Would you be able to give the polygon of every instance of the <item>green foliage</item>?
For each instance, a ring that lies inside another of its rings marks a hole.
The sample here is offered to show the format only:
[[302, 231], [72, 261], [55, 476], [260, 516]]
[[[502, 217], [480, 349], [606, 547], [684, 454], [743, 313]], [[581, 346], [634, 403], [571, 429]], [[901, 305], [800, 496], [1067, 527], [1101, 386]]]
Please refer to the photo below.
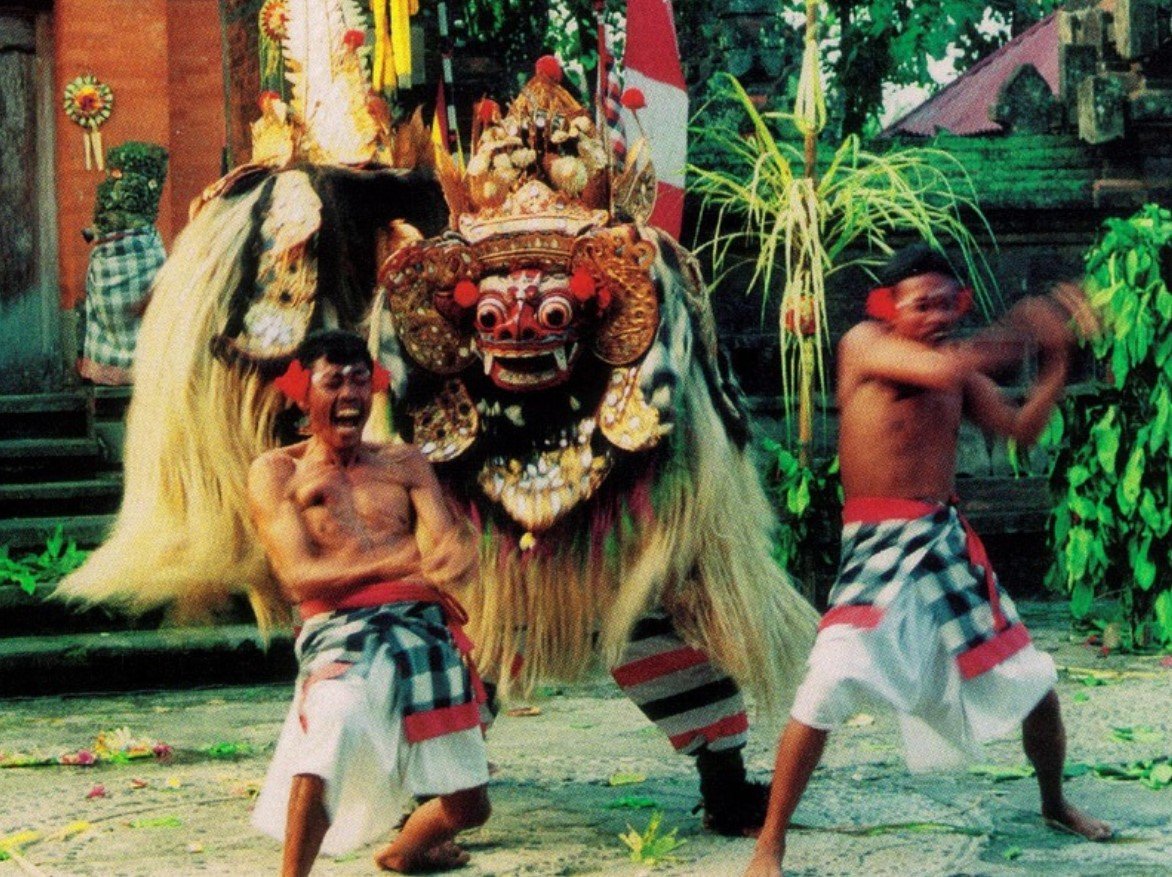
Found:
[[1058, 458], [1051, 483], [1058, 500], [1050, 528], [1057, 559], [1049, 574], [1050, 586], [1068, 591], [1075, 619], [1088, 621], [1096, 598], [1115, 602], [1123, 621], [1120, 637], [1121, 648], [1172, 647], [1172, 485], [1172, 291], [1172, 212], [1151, 204], [1128, 219], [1108, 219], [1102, 241], [1085, 257], [1091, 300], [1104, 314], [1105, 332], [1094, 344], [1094, 353], [1107, 371], [1107, 384], [1095, 397], [1067, 400], [1062, 410], [1069, 446]]
[[[532, 75], [534, 61], [543, 54], [554, 54], [561, 60], [565, 74], [583, 97], [592, 93], [592, 74], [597, 64], [597, 34], [593, 0], [465, 0], [456, 6], [460, 11], [454, 27], [463, 45], [470, 45], [501, 59], [510, 77], [522, 83]], [[623, 5], [611, 1], [605, 13], [607, 23], [614, 24], [621, 19]]]
[[641, 834], [628, 824], [628, 831], [618, 836], [630, 850], [630, 857], [632, 861], [652, 867], [673, 862], [679, 858], [673, 853], [687, 842], [677, 838], [678, 829], [673, 828], [668, 831], [662, 831], [663, 812], [654, 811], [645, 830]]
[[780, 510], [782, 525], [775, 543], [774, 556], [780, 565], [794, 576], [803, 576], [798, 564], [803, 560], [811, 561], [827, 578], [832, 577], [838, 559], [837, 524], [843, 503], [838, 471], [838, 457], [816, 461], [813, 466], [803, 466], [798, 457], [778, 442], [767, 439], [762, 442], [767, 456], [766, 481], [774, 506]]
[[234, 760], [253, 755], [256, 748], [247, 743], [227, 741], [221, 741], [205, 748], [204, 753], [213, 759], [226, 760]]
[[65, 540], [62, 526], [58, 525], [54, 532], [47, 540], [45, 549], [39, 553], [30, 553], [14, 559], [9, 556], [9, 547], [5, 545], [0, 546], [0, 585], [14, 584], [27, 594], [32, 595], [38, 584], [55, 582], [80, 566], [88, 556], [88, 551], [78, 549], [74, 540]]
[[[882, 105], [885, 85], [914, 85], [934, 87], [931, 65], [958, 51], [957, 66], [962, 70], [984, 57], [1058, 6], [1061, 0], [1040, 0], [1028, 3], [1015, 0], [940, 0], [930, 3], [907, 3], [894, 0], [825, 0], [828, 16], [826, 33], [839, 49], [830, 60], [832, 120], [843, 134], [862, 134], [873, 128]], [[987, 24], [1001, 25], [995, 30]]]

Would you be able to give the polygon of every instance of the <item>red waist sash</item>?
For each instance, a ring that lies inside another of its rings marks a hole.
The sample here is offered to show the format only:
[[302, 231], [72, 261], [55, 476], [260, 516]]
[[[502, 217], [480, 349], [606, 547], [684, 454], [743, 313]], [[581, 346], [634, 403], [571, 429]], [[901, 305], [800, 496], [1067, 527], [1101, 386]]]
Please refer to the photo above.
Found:
[[468, 655], [474, 646], [462, 627], [468, 620], [467, 612], [454, 596], [427, 584], [404, 581], [372, 583], [346, 593], [337, 599], [318, 598], [302, 601], [299, 605], [299, 611], [303, 620], [322, 613], [348, 609], [365, 608], [400, 602], [412, 602], [435, 603], [441, 605], [455, 644], [461, 653]]
[[[895, 497], [855, 497], [845, 501], [842, 514], [844, 524], [858, 523], [876, 524], [886, 520], [910, 520], [931, 515], [948, 506], [957, 507], [960, 499], [954, 495], [948, 503]], [[995, 629], [1001, 631], [1009, 626], [1001, 607], [994, 573], [983, 542], [958, 508], [957, 515], [966, 535], [966, 548], [971, 562], [983, 569], [986, 590], [994, 621]]]

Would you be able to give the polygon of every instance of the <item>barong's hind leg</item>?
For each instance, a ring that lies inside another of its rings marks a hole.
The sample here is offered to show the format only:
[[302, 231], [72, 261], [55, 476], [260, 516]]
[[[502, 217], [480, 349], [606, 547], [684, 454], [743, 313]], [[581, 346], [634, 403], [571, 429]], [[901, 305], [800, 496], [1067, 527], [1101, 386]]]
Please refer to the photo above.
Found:
[[748, 781], [741, 752], [747, 739], [748, 721], [743, 696], [735, 681], [716, 667], [705, 653], [684, 643], [666, 612], [655, 612], [639, 618], [618, 665], [612, 668], [612, 676], [635, 705], [665, 733], [677, 751], [696, 757], [706, 827], [723, 834], [737, 836], [755, 832], [763, 822], [768, 796], [768, 786]]

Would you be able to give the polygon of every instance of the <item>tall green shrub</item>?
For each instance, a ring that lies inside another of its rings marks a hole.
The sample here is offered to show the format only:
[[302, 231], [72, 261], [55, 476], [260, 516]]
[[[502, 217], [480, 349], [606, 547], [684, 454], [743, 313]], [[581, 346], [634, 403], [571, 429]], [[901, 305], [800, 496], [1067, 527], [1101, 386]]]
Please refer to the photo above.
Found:
[[1085, 258], [1091, 300], [1104, 313], [1104, 333], [1094, 344], [1094, 352], [1107, 371], [1106, 385], [1093, 396], [1067, 400], [1062, 409], [1068, 448], [1059, 456], [1052, 481], [1058, 499], [1051, 532], [1056, 551], [1049, 582], [1069, 593], [1074, 618], [1087, 620], [1097, 597], [1118, 605], [1123, 647], [1172, 646], [1172, 434], [1172, 212], [1150, 204], [1129, 219], [1108, 219], [1102, 240]]

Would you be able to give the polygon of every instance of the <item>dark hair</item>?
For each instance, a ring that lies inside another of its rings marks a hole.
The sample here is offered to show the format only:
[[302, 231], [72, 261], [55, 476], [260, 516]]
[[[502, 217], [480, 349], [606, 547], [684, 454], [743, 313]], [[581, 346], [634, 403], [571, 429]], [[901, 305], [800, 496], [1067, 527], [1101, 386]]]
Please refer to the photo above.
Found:
[[297, 348], [296, 357], [304, 367], [311, 368], [315, 361], [324, 356], [327, 362], [337, 365], [361, 363], [372, 369], [373, 361], [365, 341], [358, 335], [349, 331], [337, 329], [315, 330], [306, 337]]
[[935, 273], [950, 277], [963, 284], [962, 279], [942, 252], [922, 242], [903, 247], [892, 255], [888, 261], [878, 272], [879, 285], [891, 287], [908, 278], [924, 274]]

